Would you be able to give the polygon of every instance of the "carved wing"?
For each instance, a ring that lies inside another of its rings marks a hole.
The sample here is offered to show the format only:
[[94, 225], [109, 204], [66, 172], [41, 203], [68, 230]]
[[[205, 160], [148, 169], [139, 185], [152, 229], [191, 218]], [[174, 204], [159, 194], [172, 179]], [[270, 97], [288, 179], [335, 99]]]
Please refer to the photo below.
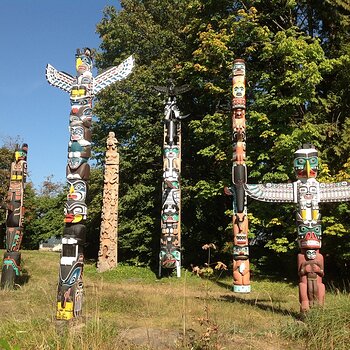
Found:
[[333, 202], [350, 201], [350, 184], [349, 182], [343, 181], [344, 182], [330, 183], [319, 183], [320, 197], [320, 202]]
[[159, 92], [168, 93], [169, 88], [168, 87], [160, 86], [152, 86], [153, 89]]
[[131, 55], [119, 65], [110, 68], [105, 71], [97, 76], [93, 81], [93, 93], [94, 95], [98, 93], [102, 90], [115, 82], [123, 79], [127, 77], [131, 72], [134, 66], [134, 60], [132, 55]]
[[192, 89], [191, 88], [190, 85], [186, 84], [179, 87], [175, 87], [174, 89], [174, 93], [177, 95], [180, 94], [184, 94], [183, 93], [188, 91]]
[[49, 84], [53, 86], [57, 87], [68, 93], [70, 92], [75, 80], [75, 78], [69, 74], [64, 72], [59, 71], [49, 64], [47, 64], [46, 71], [46, 78]]
[[244, 187], [246, 191], [247, 195], [254, 199], [261, 201], [270, 202], [294, 202], [294, 189], [292, 183], [280, 184], [266, 183], [268, 184], [245, 184]]

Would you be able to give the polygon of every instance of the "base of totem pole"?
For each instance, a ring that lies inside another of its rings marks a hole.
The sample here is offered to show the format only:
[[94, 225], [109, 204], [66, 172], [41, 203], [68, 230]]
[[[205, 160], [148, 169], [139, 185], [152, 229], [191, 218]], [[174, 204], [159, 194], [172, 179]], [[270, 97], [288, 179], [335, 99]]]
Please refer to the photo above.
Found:
[[181, 276], [181, 266], [179, 261], [177, 261], [176, 264], [176, 269], [177, 277], [180, 278]]
[[234, 291], [232, 292], [239, 293], [250, 293], [251, 291], [251, 286], [249, 285], [233, 285], [232, 290]]

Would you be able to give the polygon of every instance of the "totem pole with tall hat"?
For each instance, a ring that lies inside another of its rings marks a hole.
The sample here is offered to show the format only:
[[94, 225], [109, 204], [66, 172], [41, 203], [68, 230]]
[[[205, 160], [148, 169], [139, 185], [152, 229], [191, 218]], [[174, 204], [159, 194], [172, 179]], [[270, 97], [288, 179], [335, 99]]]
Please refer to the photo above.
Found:
[[171, 80], [168, 87], [156, 86], [153, 88], [160, 92], [166, 93], [168, 97], [165, 107], [164, 114], [163, 160], [162, 204], [161, 211], [161, 232], [159, 262], [159, 277], [164, 269], [171, 270], [176, 268], [177, 277], [181, 276], [181, 190], [180, 185], [181, 163], [181, 120], [189, 115], [181, 116], [176, 100], [176, 96], [189, 90], [188, 84], [176, 88]]
[[91, 155], [91, 145], [92, 103], [94, 96], [107, 87], [115, 82], [126, 78], [131, 72], [134, 65], [133, 56], [129, 57], [118, 66], [112, 67], [95, 77], [92, 76], [93, 61], [92, 52], [88, 47], [82, 50], [78, 49], [76, 55], [76, 67], [77, 75], [74, 77], [64, 72], [58, 71], [52, 66], [48, 64], [46, 68], [46, 77], [50, 85], [57, 87], [70, 94], [71, 109], [69, 119], [70, 140], [68, 144], [68, 162], [66, 170], [66, 176], [69, 190], [67, 196], [67, 200], [64, 211], [65, 215], [64, 219], [65, 225], [62, 241], [62, 251], [60, 261], [59, 277], [57, 299], [57, 320], [69, 320], [82, 314], [83, 286], [84, 248], [86, 237], [86, 230], [85, 221], [87, 217], [87, 207], [86, 202], [87, 188], [90, 172], [88, 161]]
[[16, 149], [15, 154], [15, 159], [11, 165], [9, 190], [8, 191], [6, 205], [6, 223], [5, 252], [3, 262], [1, 278], [1, 289], [6, 288], [14, 288], [16, 277], [20, 277], [21, 265], [21, 254], [19, 252], [23, 235], [24, 225], [24, 192], [27, 174], [27, 157], [28, 145], [24, 143], [21, 147]]
[[299, 279], [299, 291], [300, 311], [303, 313], [309, 310], [310, 307], [317, 305], [323, 305], [325, 296], [325, 287], [322, 281], [324, 274], [324, 259], [320, 251], [322, 239], [321, 216], [319, 210], [319, 203], [350, 201], [350, 182], [326, 183], [321, 183], [316, 180], [319, 162], [318, 155], [318, 151], [310, 144], [304, 144], [301, 148], [294, 153], [294, 169], [298, 180], [292, 183], [280, 184], [269, 183], [265, 184], [245, 184], [246, 193], [252, 198], [257, 200], [266, 202], [285, 203], [289, 202], [297, 204], [296, 222], [297, 222], [298, 241], [300, 250], [297, 260]]
[[247, 170], [245, 162], [246, 156], [246, 120], [245, 116], [246, 108], [245, 83], [245, 62], [241, 59], [236, 59], [233, 64], [232, 95], [233, 93], [232, 104], [232, 127], [233, 153], [232, 180], [233, 184], [230, 188], [225, 187], [225, 194], [233, 196], [233, 291], [237, 293], [249, 293], [251, 289], [250, 284], [249, 250], [248, 241], [248, 224], [246, 195], [244, 187], [247, 177]]

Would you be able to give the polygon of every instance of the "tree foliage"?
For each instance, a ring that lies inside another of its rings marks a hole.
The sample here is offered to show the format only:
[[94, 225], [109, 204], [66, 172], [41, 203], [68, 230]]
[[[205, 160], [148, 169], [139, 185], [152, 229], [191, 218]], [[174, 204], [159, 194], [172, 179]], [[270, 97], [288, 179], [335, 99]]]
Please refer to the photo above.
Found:
[[[350, 91], [350, 23], [349, 6], [346, 1], [264, 0], [233, 1], [221, 0], [122, 0], [120, 12], [111, 6], [106, 7], [103, 18], [97, 27], [102, 43], [96, 60], [99, 71], [118, 64], [132, 53], [137, 65], [128, 78], [111, 86], [99, 95], [94, 110], [98, 118], [93, 127], [94, 149], [97, 168], [92, 169], [89, 183], [88, 214], [88, 255], [96, 256], [98, 252], [103, 184], [103, 166], [106, 138], [109, 131], [114, 131], [119, 141], [120, 165], [119, 222], [119, 260], [143, 264], [156, 262], [159, 250], [162, 170], [163, 112], [165, 97], [152, 88], [156, 85], [166, 86], [170, 78], [178, 85], [189, 84], [192, 90], [178, 97], [179, 110], [190, 116], [182, 121], [182, 244], [185, 265], [203, 263], [205, 256], [201, 247], [209, 242], [215, 244], [220, 260], [228, 264], [232, 256], [232, 200], [224, 195], [223, 187], [231, 184], [232, 149], [231, 110], [231, 72], [234, 58], [244, 58], [247, 70], [247, 162], [249, 183], [294, 181], [293, 153], [303, 142], [313, 143], [319, 150], [321, 165], [318, 181], [328, 182], [350, 180]], [[258, 272], [269, 268], [295, 274], [296, 235], [294, 205], [273, 205], [249, 201], [248, 206], [253, 267]], [[36, 247], [40, 241], [63, 232], [63, 212], [66, 190], [48, 179], [38, 193], [29, 185], [26, 190], [26, 222], [25, 247]], [[328, 276], [332, 277], [331, 270], [343, 272], [350, 262], [349, 203], [323, 205], [323, 251], [327, 260]], [[11, 150], [0, 147], [0, 196], [6, 194]], [[4, 212], [0, 212], [0, 221], [4, 222]]]
[[37, 249], [40, 243], [52, 237], [57, 237], [62, 236], [64, 224], [63, 220], [64, 216], [63, 211], [67, 191], [64, 191], [63, 185], [59, 183], [54, 183], [49, 175], [43, 183], [39, 191], [37, 191], [33, 188], [31, 183], [26, 185], [25, 194], [25, 210], [24, 233], [22, 247], [28, 249]]
[[[190, 83], [192, 90], [180, 98], [180, 107], [184, 114], [190, 113], [190, 117], [182, 123], [182, 224], [184, 255], [187, 264], [201, 258], [201, 247], [204, 243], [213, 242], [229, 253], [228, 243], [232, 240], [229, 211], [231, 201], [223, 196], [223, 186], [230, 184], [232, 145], [231, 141], [230, 78], [233, 59], [244, 58], [247, 66], [247, 110], [248, 116], [247, 139], [247, 162], [249, 169], [249, 182], [283, 182], [295, 180], [292, 165], [293, 153], [302, 142], [311, 142], [319, 149], [322, 165], [319, 181], [337, 181], [349, 178], [349, 80], [350, 76], [349, 7], [344, 1], [264, 0], [251, 1], [157, 0], [126, 0], [121, 2], [122, 10], [118, 12], [112, 7], [106, 8], [104, 17], [97, 28], [102, 40], [101, 51], [97, 59], [100, 69], [116, 64], [131, 54], [135, 55], [136, 67], [131, 76], [102, 93], [95, 108], [99, 120], [94, 129], [97, 157], [101, 160], [105, 138], [109, 131], [114, 130], [120, 142], [120, 255], [122, 259], [145, 262], [157, 256], [160, 231], [162, 116], [164, 98], [152, 90], [152, 85], [166, 85], [167, 79], [172, 78], [177, 84]], [[249, 202], [251, 234], [256, 252], [261, 258], [255, 260], [257, 266], [296, 254], [294, 206], [275, 206]], [[348, 258], [348, 204], [324, 206], [324, 250], [334, 255], [337, 266], [343, 267]], [[341, 241], [341, 253], [336, 253]]]

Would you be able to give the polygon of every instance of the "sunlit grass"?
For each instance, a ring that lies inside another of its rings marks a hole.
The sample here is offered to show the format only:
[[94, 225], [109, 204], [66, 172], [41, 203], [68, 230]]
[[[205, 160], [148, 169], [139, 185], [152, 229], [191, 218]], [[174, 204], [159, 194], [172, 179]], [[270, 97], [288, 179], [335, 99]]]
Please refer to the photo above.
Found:
[[[325, 310], [313, 310], [303, 322], [299, 321], [298, 314], [299, 310], [297, 286], [286, 283], [265, 281], [252, 281], [252, 293], [239, 295], [231, 292], [232, 278], [213, 279], [209, 280], [200, 278], [183, 269], [181, 278], [172, 277], [160, 279], [148, 268], [122, 265], [112, 271], [98, 274], [94, 264], [86, 264], [84, 277], [85, 289], [85, 297], [82, 317], [70, 322], [58, 322], [55, 318], [55, 306], [59, 261], [59, 254], [33, 251], [22, 252], [24, 268], [28, 274], [28, 281], [15, 290], [0, 290], [0, 338], [7, 342], [9, 350], [53, 349], [80, 350], [131, 349], [232, 349], [237, 347], [241, 350], [252, 349], [276, 350], [301, 349], [342, 349], [349, 340], [350, 305], [348, 295], [344, 294], [327, 293]], [[322, 328], [327, 339], [323, 348], [315, 345], [321, 336]]]

